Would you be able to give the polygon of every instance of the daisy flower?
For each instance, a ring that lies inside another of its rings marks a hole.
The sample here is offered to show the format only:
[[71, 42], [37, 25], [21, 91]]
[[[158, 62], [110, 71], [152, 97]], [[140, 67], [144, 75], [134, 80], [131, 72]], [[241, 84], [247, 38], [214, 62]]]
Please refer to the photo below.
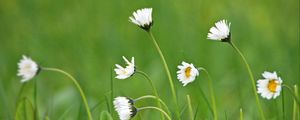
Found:
[[118, 64], [116, 64], [116, 67], [118, 67], [113, 70], [115, 71], [117, 75], [116, 78], [119, 79], [125, 79], [131, 76], [135, 73], [135, 67], [134, 58], [133, 56], [130, 63], [123, 55], [124, 62], [125, 61], [127, 64], [128, 65], [124, 68]]
[[18, 64], [18, 71], [17, 76], [23, 77], [22, 78], [21, 82], [25, 82], [31, 79], [37, 75], [39, 71], [39, 67], [37, 63], [30, 58], [24, 55], [23, 54], [22, 58]]
[[131, 98], [123, 97], [116, 97], [113, 102], [115, 110], [116, 110], [119, 116], [120, 120], [129, 120], [135, 116], [137, 112], [137, 110], [133, 105], [133, 100], [129, 99]]
[[274, 99], [280, 95], [281, 90], [281, 86], [282, 82], [281, 78], [277, 76], [276, 72], [273, 72], [273, 73], [265, 71], [262, 75], [264, 78], [265, 79], [261, 79], [257, 81], [257, 93], [260, 93], [263, 98], [269, 99], [273, 98]]
[[182, 85], [185, 86], [189, 83], [194, 81], [196, 77], [197, 76], [199, 75], [199, 71], [195, 68], [193, 64], [189, 64], [183, 61], [182, 64], [183, 65], [178, 65], [178, 69], [179, 69], [177, 72], [177, 77], [179, 80], [180, 81], [184, 84]]
[[215, 23], [215, 26], [211, 27], [209, 31], [210, 31], [210, 34], [209, 32], [207, 36], [208, 38], [208, 39], [220, 41], [225, 42], [230, 42], [230, 24], [232, 23], [227, 23], [227, 21], [225, 20], [220, 20], [222, 21], [217, 21], [219, 22]]
[[133, 16], [129, 17], [130, 21], [135, 24], [142, 28], [143, 29], [148, 31], [151, 28], [152, 24], [152, 8], [142, 8], [144, 9], [140, 9], [134, 12], [133, 11]]

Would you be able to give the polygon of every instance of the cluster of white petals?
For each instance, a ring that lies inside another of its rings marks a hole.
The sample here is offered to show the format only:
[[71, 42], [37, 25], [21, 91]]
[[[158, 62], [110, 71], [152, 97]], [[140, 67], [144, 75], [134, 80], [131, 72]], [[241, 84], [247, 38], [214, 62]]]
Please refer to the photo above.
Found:
[[119, 116], [119, 119], [122, 120], [130, 120], [136, 113], [136, 109], [133, 105], [132, 99], [131, 101], [129, 98], [125, 97], [116, 97], [113, 102], [115, 109], [117, 112]]
[[211, 27], [209, 31], [210, 31], [210, 34], [209, 32], [207, 36], [208, 38], [208, 39], [220, 41], [226, 41], [230, 40], [230, 23], [226, 23], [228, 22], [225, 20], [220, 20], [222, 21], [217, 21], [219, 22], [215, 23], [215, 26]]
[[18, 64], [18, 71], [17, 76], [21, 76], [22, 78], [21, 82], [25, 82], [30, 80], [31, 79], [36, 76], [39, 70], [39, 67], [37, 63], [30, 58], [24, 55], [23, 56], [19, 63]]
[[179, 69], [177, 72], [177, 78], [178, 78], [181, 83], [182, 81], [183, 86], [185, 86], [189, 83], [193, 82], [199, 74], [198, 68], [197, 70], [192, 63], [190, 64], [187, 63], [183, 61], [182, 64], [183, 65], [178, 65], [178, 69]]
[[142, 8], [144, 9], [140, 9], [134, 12], [133, 11], [133, 16], [129, 17], [130, 21], [135, 24], [139, 26], [144, 29], [148, 30], [151, 27], [152, 23], [152, 8]]
[[116, 78], [119, 79], [124, 79], [128, 78], [134, 74], [135, 72], [135, 67], [134, 58], [133, 56], [130, 63], [123, 55], [123, 58], [127, 65], [125, 68], [118, 64], [116, 64], [116, 67], [118, 67], [113, 70], [115, 71], [117, 75]]
[[265, 71], [262, 75], [264, 78], [265, 79], [261, 79], [257, 81], [257, 92], [264, 98], [269, 99], [273, 98], [274, 99], [279, 96], [282, 88], [281, 87], [282, 81], [280, 77], [278, 77], [276, 72], [273, 72], [273, 73]]

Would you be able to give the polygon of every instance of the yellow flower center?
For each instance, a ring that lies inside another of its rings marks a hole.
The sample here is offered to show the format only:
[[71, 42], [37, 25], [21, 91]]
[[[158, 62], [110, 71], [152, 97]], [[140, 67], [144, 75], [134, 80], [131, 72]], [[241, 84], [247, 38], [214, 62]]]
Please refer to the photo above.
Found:
[[275, 93], [276, 91], [276, 89], [278, 85], [278, 82], [277, 84], [275, 79], [273, 79], [269, 81], [268, 88], [271, 92]]
[[31, 65], [30, 64], [26, 64], [23, 69], [26, 71], [29, 71], [31, 69]]
[[185, 75], [188, 79], [191, 75], [191, 70], [192, 68], [191, 67], [187, 67], [185, 70]]
[[122, 70], [122, 74], [127, 74], [127, 71], [126, 70]]

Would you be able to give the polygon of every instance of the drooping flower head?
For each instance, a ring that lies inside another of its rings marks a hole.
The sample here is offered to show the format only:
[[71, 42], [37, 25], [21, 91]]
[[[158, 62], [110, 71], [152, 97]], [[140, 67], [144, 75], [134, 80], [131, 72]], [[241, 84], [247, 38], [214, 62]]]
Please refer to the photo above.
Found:
[[187, 63], [183, 61], [182, 64], [183, 65], [178, 65], [178, 69], [179, 69], [177, 72], [177, 77], [179, 80], [179, 81], [183, 83], [183, 86], [185, 86], [189, 83], [193, 82], [195, 79], [199, 74], [198, 68], [197, 70], [192, 63], [190, 64]]
[[124, 62], [125, 61], [127, 65], [125, 68], [124, 68], [118, 64], [116, 64], [116, 67], [118, 67], [113, 70], [115, 71], [117, 75], [116, 78], [119, 79], [125, 79], [131, 76], [135, 73], [135, 67], [134, 58], [133, 56], [130, 63], [123, 55]]
[[225, 42], [230, 42], [230, 35], [231, 37], [230, 28], [230, 24], [232, 23], [227, 23], [227, 21], [225, 20], [222, 20], [218, 21], [216, 24], [215, 22], [215, 26], [211, 27], [209, 31], [211, 32], [209, 33], [208, 34], [208, 39], [220, 41]]
[[276, 72], [273, 72], [273, 73], [265, 71], [262, 75], [264, 78], [265, 79], [261, 79], [257, 81], [257, 93], [261, 94], [262, 97], [268, 99], [274, 98], [272, 99], [274, 99], [279, 96], [282, 88], [281, 87], [282, 82], [281, 78], [277, 76]]
[[129, 17], [130, 21], [135, 24], [142, 28], [143, 29], [147, 31], [151, 28], [153, 22], [152, 21], [152, 8], [144, 8], [142, 9], [138, 9], [137, 11], [133, 12], [133, 16]]
[[119, 116], [120, 120], [129, 120], [135, 116], [137, 112], [137, 109], [134, 107], [133, 100], [129, 99], [131, 98], [123, 97], [116, 97], [113, 102], [115, 110], [116, 110]]
[[21, 82], [25, 82], [31, 79], [37, 75], [39, 71], [39, 67], [37, 63], [30, 58], [24, 55], [23, 54], [22, 58], [18, 64], [18, 72], [17, 76], [21, 76], [22, 78]]

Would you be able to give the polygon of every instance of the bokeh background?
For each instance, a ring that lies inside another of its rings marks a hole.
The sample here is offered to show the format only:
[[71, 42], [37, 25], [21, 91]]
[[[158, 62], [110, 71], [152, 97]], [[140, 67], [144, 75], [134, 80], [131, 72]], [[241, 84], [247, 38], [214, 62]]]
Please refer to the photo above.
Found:
[[[153, 7], [153, 15], [154, 25], [152, 30], [168, 62], [177, 91], [180, 108], [184, 109], [186, 105], [186, 94], [191, 95], [194, 113], [197, 109], [197, 119], [212, 119], [212, 115], [204, 99], [205, 96], [210, 102], [206, 76], [202, 73], [193, 83], [184, 87], [176, 78], [177, 65], [182, 61], [191, 62], [196, 66], [206, 68], [212, 76], [217, 99], [218, 116], [222, 119], [239, 119], [239, 109], [243, 108], [245, 120], [259, 119], [254, 96], [246, 69], [237, 53], [226, 43], [210, 41], [206, 37], [210, 27], [219, 20], [227, 19], [231, 24], [232, 39], [245, 55], [253, 71], [255, 78], [260, 80], [262, 71], [277, 71], [285, 83], [289, 85], [300, 84], [299, 77], [299, 0], [190, 0], [86, 0], [0, 0], [0, 119], [13, 119], [15, 115], [17, 99], [20, 91], [20, 99], [25, 97], [34, 104], [34, 81], [37, 80], [37, 102], [40, 120], [48, 116], [51, 120], [64, 119], [86, 119], [86, 114], [77, 90], [67, 77], [56, 72], [41, 71], [39, 75], [31, 81], [27, 82], [21, 91], [20, 78], [16, 76], [17, 70], [17, 63], [23, 54], [31, 57], [42, 66], [60, 68], [70, 73], [76, 77], [86, 93], [90, 105], [93, 109], [93, 116], [98, 119], [102, 111], [112, 111], [107, 106], [107, 102], [111, 101], [111, 79], [115, 74], [110, 74], [116, 63], [124, 65], [122, 56], [135, 57], [137, 68], [147, 73], [154, 82], [163, 100], [173, 109], [172, 97], [166, 74], [159, 56], [146, 32], [129, 22], [128, 17], [137, 9], [147, 7]], [[147, 81], [138, 73], [129, 79], [123, 80], [112, 79], [114, 86], [114, 96], [127, 96], [133, 98], [151, 94], [151, 89]], [[266, 115], [268, 119], [291, 119], [293, 100], [290, 92], [284, 92], [284, 99], [283, 95], [274, 100], [267, 100], [260, 98]], [[139, 113], [134, 119], [159, 119], [159, 112], [151, 110], [147, 110]], [[136, 103], [138, 107], [156, 104], [151, 99]], [[31, 108], [27, 106], [24, 110], [20, 110], [21, 119], [25, 110], [29, 116]], [[183, 118], [188, 118], [187, 110], [183, 110]], [[201, 93], [200, 89], [204, 92], [204, 97]], [[284, 100], [284, 109], [282, 105], [282, 100]]]

